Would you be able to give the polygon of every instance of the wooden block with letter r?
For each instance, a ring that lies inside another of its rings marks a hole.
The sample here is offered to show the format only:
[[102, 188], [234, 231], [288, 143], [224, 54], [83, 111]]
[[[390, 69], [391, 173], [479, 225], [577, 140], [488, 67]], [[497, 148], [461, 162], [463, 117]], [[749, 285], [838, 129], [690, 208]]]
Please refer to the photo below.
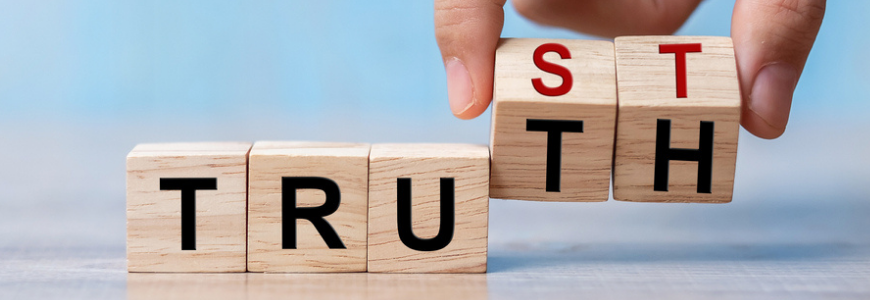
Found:
[[248, 270], [254, 272], [366, 272], [369, 144], [310, 142], [257, 142], [250, 152], [248, 208]]
[[728, 37], [669, 36], [635, 36], [631, 37], [619, 37], [615, 39], [619, 105], [614, 171], [614, 198], [618, 200], [646, 202], [677, 202], [722, 203], [731, 201], [737, 149], [741, 103], [741, 97], [732, 42]]
[[251, 143], [172, 143], [168, 144], [139, 144], [127, 155], [127, 264], [129, 272], [246, 272], [246, 250], [247, 158]]
[[545, 201], [606, 201], [608, 197], [616, 120], [616, 78], [613, 43], [608, 41], [524, 39], [501, 39], [496, 54], [491, 141], [492, 168], [490, 195], [494, 198]]
[[368, 272], [444, 273], [480, 273], [486, 271], [488, 226], [489, 152], [486, 146], [454, 144], [374, 144], [371, 149], [369, 171]]

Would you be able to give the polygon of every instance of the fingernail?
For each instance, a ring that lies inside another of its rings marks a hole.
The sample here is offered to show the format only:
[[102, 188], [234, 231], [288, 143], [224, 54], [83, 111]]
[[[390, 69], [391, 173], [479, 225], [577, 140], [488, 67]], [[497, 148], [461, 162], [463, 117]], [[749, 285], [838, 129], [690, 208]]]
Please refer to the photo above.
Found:
[[790, 109], [794, 92], [798, 78], [797, 70], [793, 67], [785, 63], [773, 63], [763, 67], [759, 72], [752, 87], [749, 104], [749, 109], [753, 111], [767, 123], [771, 127], [784, 130], [788, 121]]
[[445, 66], [447, 81], [447, 86], [450, 108], [454, 115], [460, 115], [473, 106], [472, 96], [473, 90], [470, 74], [462, 61], [456, 58], [451, 58]]

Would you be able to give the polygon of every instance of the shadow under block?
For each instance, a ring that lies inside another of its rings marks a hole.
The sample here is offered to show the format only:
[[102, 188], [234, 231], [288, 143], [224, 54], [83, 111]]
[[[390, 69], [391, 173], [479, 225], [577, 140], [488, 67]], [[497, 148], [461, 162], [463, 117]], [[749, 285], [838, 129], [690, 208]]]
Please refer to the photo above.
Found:
[[[607, 41], [526, 39], [501, 39], [496, 54], [491, 141], [492, 169], [489, 195], [494, 198], [545, 201], [604, 201], [608, 199], [617, 108], [616, 87], [616, 75], [613, 43]], [[545, 63], [557, 64], [561, 72]], [[536, 63], [533, 59], [537, 56], [545, 62]], [[539, 78], [538, 87], [532, 82]], [[564, 46], [561, 50], [553, 44]]]
[[619, 109], [614, 167], [614, 196], [616, 200], [647, 202], [676, 202], [725, 203], [731, 201], [738, 139], [741, 98], [732, 41], [727, 37], [666, 36], [639, 36], [635, 37], [618, 37], [615, 41], [618, 84]]
[[175, 143], [171, 144], [139, 144], [127, 155], [127, 264], [129, 272], [246, 272], [246, 228], [247, 158], [251, 143]]
[[253, 147], [250, 154], [248, 208], [248, 270], [252, 272], [365, 272], [367, 248], [368, 170], [370, 145], [366, 144], [307, 142], [257, 142]]
[[486, 271], [488, 227], [489, 152], [486, 146], [454, 144], [374, 144], [371, 149], [369, 174], [368, 272], [441, 273], [481, 273]]

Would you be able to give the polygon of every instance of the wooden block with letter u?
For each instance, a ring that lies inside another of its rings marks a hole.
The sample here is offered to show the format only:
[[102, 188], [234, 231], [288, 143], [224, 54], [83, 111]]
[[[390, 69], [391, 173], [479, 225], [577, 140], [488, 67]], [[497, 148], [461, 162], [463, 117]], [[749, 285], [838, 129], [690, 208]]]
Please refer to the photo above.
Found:
[[494, 198], [545, 201], [606, 201], [608, 197], [616, 120], [616, 79], [613, 43], [608, 41], [522, 39], [502, 39], [496, 53], [491, 141], [492, 167], [490, 194]]
[[127, 156], [127, 263], [129, 272], [245, 272], [247, 165], [247, 157], [251, 143], [178, 143], [174, 144], [142, 144], [135, 147]]
[[366, 272], [368, 166], [370, 145], [364, 144], [310, 142], [256, 142], [250, 153], [248, 209], [248, 270], [254, 272]]
[[633, 37], [619, 37], [615, 39], [619, 105], [614, 171], [614, 198], [618, 200], [646, 202], [681, 202], [722, 203], [731, 201], [732, 195], [739, 127], [741, 97], [732, 42], [728, 37], [666, 36], [637, 36]]
[[478, 273], [486, 271], [488, 227], [489, 153], [487, 146], [452, 144], [374, 144], [370, 153], [369, 198], [368, 272], [449, 273]]

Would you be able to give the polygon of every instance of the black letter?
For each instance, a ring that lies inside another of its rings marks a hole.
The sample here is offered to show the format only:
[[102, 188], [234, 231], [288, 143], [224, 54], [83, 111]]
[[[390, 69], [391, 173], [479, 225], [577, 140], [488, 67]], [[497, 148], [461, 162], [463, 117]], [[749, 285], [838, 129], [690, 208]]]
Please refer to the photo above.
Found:
[[527, 131], [544, 131], [548, 132], [547, 149], [546, 178], [546, 192], [560, 192], [561, 151], [562, 141], [562, 132], [574, 132], [583, 133], [583, 121], [561, 120], [545, 120], [527, 119]]
[[699, 149], [692, 149], [670, 148], [670, 142], [671, 120], [667, 119], [657, 119], [657, 126], [656, 149], [654, 184], [654, 191], [668, 191], [669, 161], [673, 160], [684, 161], [698, 161], [697, 193], [711, 193], [712, 177], [713, 144], [714, 130], [714, 122], [708, 121], [701, 121], [700, 126]]
[[196, 250], [196, 223], [195, 219], [196, 205], [196, 201], [195, 190], [217, 190], [217, 178], [160, 178], [160, 190], [181, 190], [181, 236], [182, 250]]
[[434, 251], [439, 250], [447, 246], [451, 241], [454, 233], [455, 211], [454, 178], [440, 178], [440, 184], [441, 193], [440, 196], [440, 226], [438, 234], [434, 237], [429, 239], [420, 239], [413, 232], [412, 225], [411, 182], [411, 178], [397, 178], [397, 223], [400, 240], [409, 248], [420, 251]]
[[[341, 201], [341, 195], [338, 185], [333, 181], [327, 178], [317, 177], [282, 177], [282, 249], [296, 249], [296, 219], [306, 219], [310, 221], [318, 232], [323, 238], [327, 245], [331, 249], [347, 249], [333, 228], [324, 218], [324, 217], [336, 212], [340, 205]], [[296, 207], [296, 189], [319, 189], [325, 192], [326, 198], [325, 202], [322, 206], [316, 207]]]

